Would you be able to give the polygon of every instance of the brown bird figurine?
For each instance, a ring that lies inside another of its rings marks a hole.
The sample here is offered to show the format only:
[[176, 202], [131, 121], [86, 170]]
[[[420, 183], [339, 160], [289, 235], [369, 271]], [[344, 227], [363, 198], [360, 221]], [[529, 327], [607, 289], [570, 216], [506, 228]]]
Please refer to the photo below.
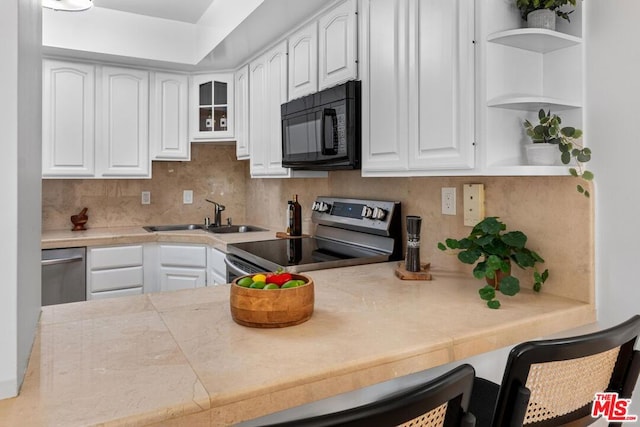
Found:
[[84, 207], [80, 213], [76, 215], [72, 215], [70, 219], [74, 226], [75, 227], [71, 230], [74, 231], [79, 231], [86, 230], [85, 225], [88, 220], [88, 216], [86, 214], [88, 210], [88, 208]]

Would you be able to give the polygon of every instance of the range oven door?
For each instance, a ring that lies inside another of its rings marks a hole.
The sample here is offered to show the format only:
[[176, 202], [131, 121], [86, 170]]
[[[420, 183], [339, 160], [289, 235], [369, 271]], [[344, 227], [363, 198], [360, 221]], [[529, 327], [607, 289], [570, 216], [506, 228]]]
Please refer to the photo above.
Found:
[[258, 266], [243, 259], [235, 255], [231, 254], [227, 254], [225, 258], [226, 271], [226, 275], [227, 283], [231, 282], [238, 277], [246, 275], [254, 274], [267, 271], [269, 269], [262, 267]]

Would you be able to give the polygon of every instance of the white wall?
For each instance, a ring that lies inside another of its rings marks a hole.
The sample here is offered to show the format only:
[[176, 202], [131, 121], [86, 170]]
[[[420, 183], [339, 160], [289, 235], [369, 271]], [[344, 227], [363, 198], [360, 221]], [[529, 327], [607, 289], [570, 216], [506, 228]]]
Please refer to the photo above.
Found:
[[[634, 314], [640, 314], [640, 279], [637, 268], [640, 257], [640, 193], [635, 182], [640, 156], [640, 135], [636, 128], [640, 118], [640, 50], [637, 45], [640, 40], [640, 27], [636, 18], [640, 15], [640, 3], [636, 0], [617, 0], [613, 1], [584, 1], [587, 22], [586, 41], [586, 94], [587, 102], [585, 136], [593, 151], [593, 158], [590, 165], [596, 176], [596, 293], [599, 322], [604, 326], [610, 326], [625, 320]], [[636, 386], [631, 412], [640, 416], [640, 386]]]
[[2, 152], [0, 159], [0, 197], [2, 204], [0, 211], [0, 270], [2, 274], [2, 282], [0, 286], [0, 399], [16, 395], [22, 381], [30, 353], [40, 309], [40, 262], [41, 186], [40, 182], [41, 146], [41, 10], [40, 0], [8, 0], [3, 2], [3, 10], [0, 16], [0, 100], [0, 145]]

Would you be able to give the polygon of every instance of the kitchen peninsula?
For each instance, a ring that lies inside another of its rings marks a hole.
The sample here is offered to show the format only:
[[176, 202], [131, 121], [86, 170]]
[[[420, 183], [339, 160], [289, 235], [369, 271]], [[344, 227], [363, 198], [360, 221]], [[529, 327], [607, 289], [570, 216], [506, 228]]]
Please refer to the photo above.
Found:
[[594, 305], [548, 294], [534, 294], [526, 290], [512, 298], [505, 299], [500, 310], [489, 310], [477, 296], [479, 282], [465, 274], [433, 269], [433, 281], [401, 281], [394, 276], [395, 262], [309, 272], [316, 284], [315, 312], [309, 321], [297, 326], [280, 329], [253, 329], [234, 324], [229, 312], [229, 285], [44, 307], [24, 384], [18, 398], [0, 401], [0, 418], [9, 425], [49, 426], [124, 425], [202, 425], [225, 426], [503, 347], [596, 321]]

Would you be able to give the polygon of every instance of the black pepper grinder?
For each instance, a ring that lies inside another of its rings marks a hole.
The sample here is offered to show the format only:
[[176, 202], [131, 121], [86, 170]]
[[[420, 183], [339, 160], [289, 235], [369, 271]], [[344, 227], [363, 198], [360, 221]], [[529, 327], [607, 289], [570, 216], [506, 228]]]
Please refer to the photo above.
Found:
[[405, 262], [405, 270], [413, 272], [418, 272], [421, 270], [420, 259], [420, 251], [419, 253], [420, 242], [421, 217], [410, 215], [406, 217], [407, 237], [407, 252]]

